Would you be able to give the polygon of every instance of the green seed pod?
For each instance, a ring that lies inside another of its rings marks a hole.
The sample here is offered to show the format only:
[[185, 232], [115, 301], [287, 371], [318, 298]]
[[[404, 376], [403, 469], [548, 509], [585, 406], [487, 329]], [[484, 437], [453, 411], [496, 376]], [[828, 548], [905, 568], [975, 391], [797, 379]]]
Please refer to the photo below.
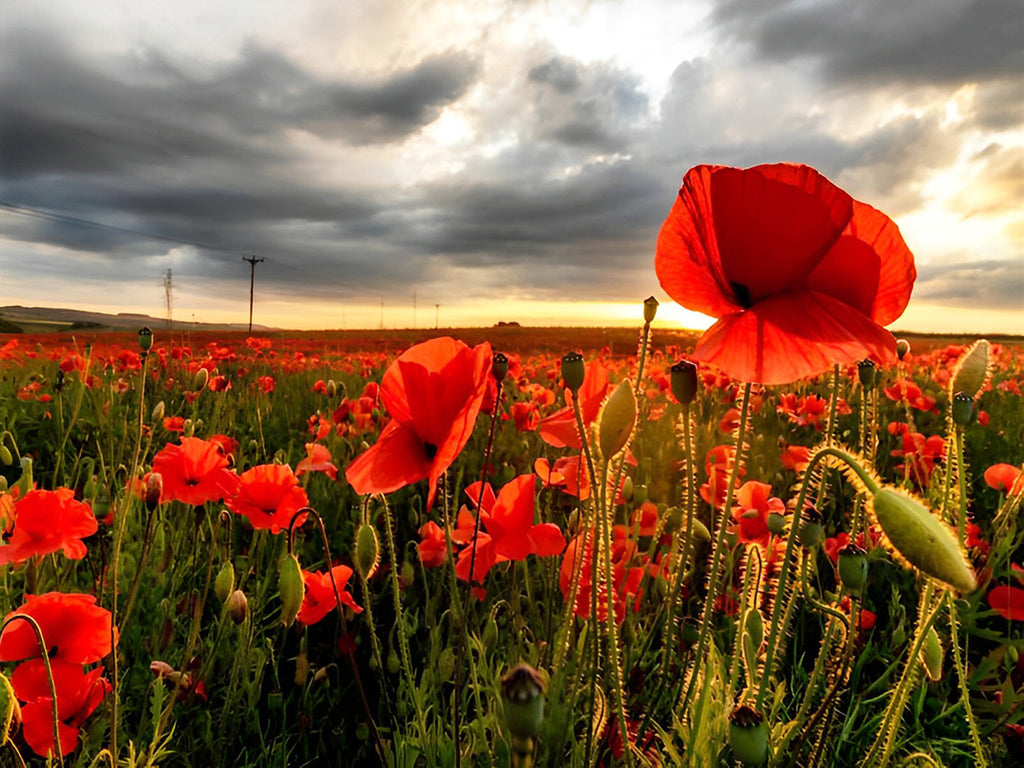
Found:
[[607, 461], [623, 450], [628, 443], [634, 429], [637, 411], [634, 393], [631, 382], [627, 379], [620, 382], [610, 395], [605, 399], [598, 416], [598, 443], [602, 455]]
[[640, 505], [647, 501], [648, 497], [648, 485], [641, 483], [634, 485], [632, 502], [637, 505]]
[[234, 568], [230, 562], [225, 562], [221, 567], [215, 579], [214, 588], [215, 593], [222, 602], [226, 601], [234, 590], [235, 582]]
[[659, 303], [657, 299], [653, 296], [651, 296], [644, 300], [644, 320], [646, 324], [650, 324], [655, 318]]
[[364, 522], [360, 526], [356, 534], [353, 559], [356, 572], [365, 580], [371, 578], [378, 568], [380, 561], [380, 547], [378, 535], [374, 526]]
[[512, 737], [521, 739], [536, 737], [540, 732], [544, 717], [545, 696], [547, 684], [543, 675], [530, 665], [521, 662], [513, 667], [501, 680], [506, 724]]
[[896, 350], [899, 360], [903, 360], [910, 351], [910, 345], [908, 341], [904, 339], [898, 339], [896, 343]]
[[694, 539], [697, 540], [707, 542], [711, 542], [711, 535], [708, 529], [704, 523], [695, 518], [692, 521], [692, 530]]
[[304, 580], [299, 562], [294, 555], [285, 554], [279, 561], [279, 579], [278, 586], [281, 603], [281, 623], [286, 627], [290, 627], [294, 621], [303, 601], [305, 594]]
[[773, 511], [767, 515], [767, 526], [770, 533], [777, 536], [783, 534], [786, 529], [786, 516], [777, 512]]
[[921, 651], [920, 656], [927, 677], [932, 681], [938, 681], [942, 676], [942, 664], [944, 652], [942, 645], [935, 628], [932, 626], [926, 636], [924, 644]]
[[456, 660], [454, 650], [450, 647], [446, 647], [441, 653], [438, 659], [437, 666], [437, 678], [439, 683], [447, 683], [452, 677], [454, 673]]
[[858, 377], [862, 387], [865, 389], [869, 389], [873, 388], [877, 379], [875, 362], [869, 359], [858, 361]]
[[670, 367], [670, 384], [673, 395], [680, 404], [688, 405], [694, 401], [698, 388], [698, 370], [697, 365], [687, 360], [679, 360]]
[[563, 356], [561, 363], [561, 371], [564, 385], [574, 394], [578, 392], [583, 383], [585, 376], [585, 368], [581, 354], [574, 351], [570, 351]]
[[665, 521], [664, 530], [666, 533], [673, 534], [678, 531], [682, 531], [683, 521], [683, 512], [677, 507], [673, 506], [666, 509], [663, 515]]
[[147, 327], [144, 327], [138, 330], [138, 343], [143, 352], [147, 352], [151, 349], [153, 341], [153, 335], [151, 329]]
[[973, 423], [976, 414], [975, 411], [973, 398], [965, 392], [957, 392], [953, 397], [951, 404], [951, 415], [954, 423], [960, 427], [966, 427]]
[[768, 735], [763, 716], [755, 709], [747, 705], [740, 705], [735, 708], [730, 715], [729, 722], [729, 744], [736, 759], [745, 766], [761, 766], [768, 757]]
[[823, 530], [821, 514], [812, 506], [807, 506], [804, 510], [801, 516], [801, 528], [799, 532], [800, 544], [807, 549], [813, 548], [819, 545], [823, 539], [824, 530]]
[[952, 530], [944, 524], [919, 501], [894, 489], [883, 487], [874, 496], [871, 503], [874, 515], [887, 538], [893, 554], [925, 574], [945, 583], [964, 593], [973, 591], [977, 585], [975, 577]]
[[976, 397], [985, 384], [989, 376], [990, 366], [990, 343], [984, 339], [980, 339], [961, 355], [953, 371], [950, 382], [950, 393], [963, 392], [972, 398]]
[[499, 352], [494, 352], [492, 359], [492, 375], [495, 380], [499, 382], [503, 381], [507, 375], [509, 363], [507, 356], [503, 353]]
[[838, 573], [844, 589], [852, 595], [862, 595], [867, 582], [868, 565], [865, 551], [853, 544], [848, 544], [838, 551]]
[[0, 712], [3, 718], [2, 733], [0, 733], [0, 746], [6, 745], [10, 738], [12, 726], [16, 725], [16, 720], [20, 722], [20, 707], [11, 683], [6, 676], [0, 673]]

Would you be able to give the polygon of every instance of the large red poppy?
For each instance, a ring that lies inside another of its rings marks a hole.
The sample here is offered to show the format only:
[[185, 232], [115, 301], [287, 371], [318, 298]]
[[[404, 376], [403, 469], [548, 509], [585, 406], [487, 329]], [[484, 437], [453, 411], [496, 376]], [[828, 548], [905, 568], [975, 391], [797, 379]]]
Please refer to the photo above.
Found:
[[[5, 618], [18, 614], [32, 617], [39, 625], [51, 659], [84, 664], [100, 660], [111, 652], [111, 612], [95, 604], [97, 599], [91, 595], [51, 592], [41, 595], [27, 595], [23, 605]], [[9, 624], [0, 635], [0, 661], [17, 661], [29, 658], [42, 658], [36, 636], [27, 622], [17, 621]]]
[[887, 365], [895, 362], [895, 338], [882, 327], [898, 318], [906, 307], [916, 275], [913, 258], [895, 224], [886, 215], [854, 199], [807, 165], [779, 164], [742, 169], [703, 165], [689, 170], [658, 238], [655, 266], [662, 287], [680, 305], [719, 319], [700, 339], [692, 357], [718, 366], [736, 380], [778, 385], [826, 371], [834, 364], [870, 358]]
[[[56, 660], [50, 663], [57, 697], [58, 728], [61, 754], [66, 755], [74, 751], [77, 744], [78, 728], [96, 708], [112, 687], [108, 680], [101, 677], [104, 669], [98, 668], [85, 672], [82, 664]], [[41, 658], [20, 663], [11, 676], [11, 684], [18, 699], [25, 702], [22, 707], [23, 736], [36, 755], [45, 756], [54, 753], [54, 738], [53, 699], [45, 667]]]
[[74, 491], [67, 488], [60, 488], [54, 491], [31, 490], [13, 504], [15, 512], [13, 533], [6, 546], [0, 547], [0, 564], [20, 563], [34, 556], [50, 554], [62, 550], [65, 556], [72, 559], [81, 559], [86, 553], [86, 545], [80, 540], [95, 533], [98, 527], [96, 518], [87, 504], [74, 500]]
[[485, 395], [491, 368], [491, 348], [487, 342], [472, 348], [449, 337], [440, 337], [418, 344], [401, 354], [384, 374], [380, 388], [380, 396], [391, 417], [376, 443], [349, 465], [345, 476], [357, 494], [388, 493], [424, 479], [429, 481], [427, 508], [432, 506], [439, 477], [449, 468], [470, 438]]
[[[349, 566], [339, 565], [331, 569], [330, 573], [304, 571], [303, 575], [305, 587], [304, 598], [296, 618], [302, 625], [311, 625], [320, 621], [338, 605], [334, 590], [336, 583], [341, 604], [348, 606], [356, 613], [361, 613], [363, 609], [355, 602], [353, 597], [345, 588], [353, 572]], [[331, 579], [332, 573], [334, 580], [333, 585]]]
[[162, 502], [174, 500], [196, 506], [212, 501], [219, 501], [232, 496], [238, 484], [238, 477], [229, 468], [229, 459], [222, 446], [215, 442], [192, 437], [183, 437], [180, 445], [169, 443], [153, 458], [153, 471], [161, 475], [163, 481]]
[[[269, 464], [254, 466], [240, 476], [236, 493], [225, 502], [227, 507], [236, 513], [245, 516], [255, 529], [268, 529], [275, 534], [288, 527], [293, 516], [302, 508], [308, 506], [308, 499], [296, 476], [288, 465]], [[297, 520], [298, 525], [305, 519], [304, 515]]]

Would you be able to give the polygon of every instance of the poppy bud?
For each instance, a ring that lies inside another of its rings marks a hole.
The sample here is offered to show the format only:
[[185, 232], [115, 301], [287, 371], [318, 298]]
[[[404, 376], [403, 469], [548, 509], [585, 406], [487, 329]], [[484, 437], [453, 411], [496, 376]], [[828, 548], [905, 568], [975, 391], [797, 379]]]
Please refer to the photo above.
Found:
[[233, 622], [236, 624], [242, 624], [247, 618], [247, 599], [244, 593], [240, 590], [234, 590], [229, 596], [226, 605], [226, 609]]
[[301, 688], [305, 686], [308, 680], [310, 667], [308, 658], [308, 654], [304, 651], [300, 651], [296, 658], [296, 666], [294, 678], [295, 685]]
[[838, 557], [838, 572], [840, 580], [846, 591], [854, 595], [862, 595], [867, 581], [868, 565], [865, 551], [854, 544], [848, 544], [839, 550]]
[[1006, 648], [1006, 656], [1014, 666], [1018, 663], [1019, 655], [1019, 651], [1015, 645], [1007, 645]]
[[144, 500], [147, 508], [149, 512], [153, 512], [159, 504], [161, 499], [163, 488], [163, 484], [162, 475], [157, 472], [150, 472], [146, 478], [146, 484]]
[[520, 662], [511, 669], [501, 680], [506, 725], [513, 740], [531, 740], [540, 733], [544, 715], [545, 696], [547, 684], [543, 675], [530, 665]]
[[389, 651], [386, 662], [387, 670], [392, 674], [397, 674], [400, 669], [400, 661], [397, 653], [392, 647]]
[[678, 507], [674, 506], [666, 509], [664, 513], [664, 532], [671, 534], [681, 530], [683, 521], [683, 513]]
[[205, 368], [200, 368], [195, 374], [193, 378], [193, 390], [197, 392], [205, 388], [209, 379], [209, 371]]
[[801, 517], [802, 521], [801, 530], [799, 531], [800, 543], [803, 547], [810, 549], [820, 544], [823, 538], [823, 530], [821, 514], [813, 507], [808, 506], [803, 512]]
[[492, 375], [495, 380], [499, 382], [503, 381], [507, 375], [508, 371], [508, 359], [506, 355], [500, 352], [494, 352], [492, 359]]
[[305, 587], [304, 580], [298, 560], [294, 555], [285, 554], [279, 562], [279, 582], [278, 586], [281, 603], [281, 623], [286, 627], [290, 627], [298, 613], [305, 595]]
[[497, 623], [493, 616], [489, 616], [485, 624], [482, 635], [482, 640], [484, 648], [494, 648], [498, 640], [498, 628]]
[[564, 385], [575, 395], [583, 384], [585, 376], [585, 368], [582, 355], [575, 351], [569, 351], [563, 357], [561, 363], [561, 371]]
[[439, 683], [447, 683], [451, 678], [454, 672], [456, 660], [454, 650], [450, 647], [446, 647], [441, 653], [438, 659], [437, 666], [437, 678]]
[[657, 299], [653, 296], [651, 296], [644, 300], [644, 319], [646, 324], [650, 324], [655, 318], [659, 303]]
[[62, 392], [64, 384], [65, 373], [62, 369], [58, 369], [56, 373], [53, 389], [58, 393]]
[[353, 559], [356, 571], [364, 581], [373, 576], [380, 562], [380, 554], [379, 539], [375, 527], [366, 523], [362, 523], [357, 532], [354, 547], [354, 555]]
[[960, 427], [966, 427], [973, 423], [975, 416], [974, 402], [972, 397], [965, 392], [960, 391], [954, 395], [951, 405], [951, 412], [952, 418], [955, 424]]
[[876, 382], [876, 366], [873, 360], [867, 359], [857, 362], [858, 370], [858, 375], [861, 386], [865, 389], [869, 389], [873, 388]]
[[144, 353], [149, 351], [152, 346], [153, 340], [153, 335], [151, 329], [147, 327], [144, 327], [138, 330], [138, 344]]
[[768, 512], [766, 523], [770, 533], [777, 536], [783, 534], [786, 529], [786, 516], [775, 511]]
[[987, 340], [982, 339], [977, 341], [966, 351], [960, 357], [952, 373], [950, 385], [950, 392], [963, 392], [972, 398], [976, 397], [988, 379], [990, 366], [990, 345]]
[[336, 394], [337, 388], [337, 384], [333, 379], [329, 379], [326, 385], [326, 393], [329, 398], [334, 398]]
[[221, 567], [215, 579], [214, 586], [215, 593], [222, 602], [226, 601], [234, 590], [235, 581], [233, 565], [226, 561]]
[[189, 419], [185, 419], [182, 425], [182, 435], [185, 437], [192, 437], [194, 434], [195, 424], [191, 418], [187, 418]]
[[162, 421], [165, 414], [165, 403], [161, 399], [152, 410], [151, 415], [151, 419], [155, 422]]
[[681, 405], [688, 405], [694, 401], [698, 387], [697, 365], [687, 360], [679, 360], [670, 367], [670, 382], [672, 394]]
[[640, 505], [647, 501], [648, 497], [648, 486], [643, 483], [638, 483], [634, 485], [633, 498], [633, 503]]
[[976, 579], [952, 530], [938, 519], [931, 511], [915, 498], [887, 487], [882, 487], [874, 495], [871, 504], [874, 515], [895, 555], [926, 574], [955, 588], [961, 592], [972, 592], [977, 586]]
[[408, 561], [403, 561], [399, 570], [399, 583], [402, 588], [407, 588], [413, 584], [415, 577], [415, 567]]
[[944, 651], [936, 630], [934, 626], [931, 626], [926, 636], [924, 644], [921, 651], [920, 657], [926, 674], [929, 679], [934, 682], [940, 680], [942, 676], [942, 664]]
[[903, 360], [910, 350], [910, 345], [908, 341], [904, 339], [898, 339], [896, 343], [896, 350], [899, 360]]
[[14, 461], [12, 453], [6, 445], [0, 443], [0, 460], [5, 466], [9, 466], [13, 465]]
[[631, 477], [627, 475], [623, 480], [621, 493], [622, 497], [627, 503], [632, 501], [634, 493], [634, 485]]
[[758, 766], [764, 763], [768, 755], [768, 735], [763, 715], [753, 708], [747, 705], [738, 705], [731, 713], [729, 719], [729, 744], [736, 759], [745, 766]]
[[623, 450], [628, 443], [633, 431], [636, 419], [636, 402], [631, 383], [626, 379], [621, 382], [605, 400], [598, 415], [598, 443], [602, 455], [607, 461]]

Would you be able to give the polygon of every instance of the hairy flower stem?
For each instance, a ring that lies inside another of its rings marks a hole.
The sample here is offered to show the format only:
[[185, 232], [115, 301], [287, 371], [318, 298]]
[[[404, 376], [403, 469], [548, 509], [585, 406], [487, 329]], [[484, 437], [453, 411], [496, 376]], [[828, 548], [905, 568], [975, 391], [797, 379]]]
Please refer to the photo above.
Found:
[[958, 625], [959, 621], [955, 601], [949, 598], [949, 615], [951, 634], [951, 642], [960, 690], [960, 696], [974, 749], [977, 768], [986, 768], [987, 763], [984, 757], [977, 724], [970, 702], [966, 669], [958, 638]]
[[472, 587], [475, 570], [475, 565], [477, 550], [477, 540], [480, 528], [481, 510], [484, 488], [495, 436], [496, 426], [499, 416], [503, 385], [503, 380], [497, 380], [497, 390], [491, 415], [491, 420], [481, 468], [480, 487], [476, 503], [474, 529], [470, 562], [469, 578], [467, 582], [467, 604], [471, 604], [472, 598]]
[[[837, 448], [827, 446], [818, 450], [812, 457], [805, 471], [790, 524], [785, 550], [779, 569], [776, 603], [785, 596], [790, 567], [794, 554], [802, 513], [817, 465], [829, 457], [842, 461], [873, 492], [878, 490], [877, 483], [856, 461], [851, 455]], [[755, 709], [761, 710], [774, 669], [775, 658], [783, 617], [787, 623], [792, 612], [788, 611], [771, 610], [772, 618], [767, 640], [765, 670], [754, 705]]]
[[693, 691], [697, 670], [705, 668], [705, 652], [709, 637], [711, 615], [722, 586], [720, 578], [725, 547], [725, 534], [738, 478], [738, 473], [743, 461], [743, 451], [749, 413], [751, 383], [745, 383], [743, 391], [739, 424], [737, 430], [735, 454], [724, 499], [722, 513], [718, 522], [710, 575], [709, 591], [705, 601], [701, 621], [696, 652], [694, 656], [694, 664], [680, 708], [683, 713], [687, 710]]
[[962, 427], [956, 424], [955, 431], [955, 447], [956, 451], [955, 464], [955, 469], [957, 476], [958, 492], [957, 539], [963, 546], [966, 540], [966, 526], [967, 506], [966, 483], [965, 477], [966, 473], [966, 466], [964, 456], [964, 436]]
[[41, 657], [45, 668], [51, 696], [54, 744], [58, 764], [63, 768], [64, 763], [60, 743], [60, 734], [59, 729], [60, 721], [56, 688], [48, 650], [39, 623], [32, 617], [25, 614], [14, 614], [6, 619], [0, 627], [0, 634], [13, 622], [19, 620], [27, 622], [35, 635], [39, 648]]

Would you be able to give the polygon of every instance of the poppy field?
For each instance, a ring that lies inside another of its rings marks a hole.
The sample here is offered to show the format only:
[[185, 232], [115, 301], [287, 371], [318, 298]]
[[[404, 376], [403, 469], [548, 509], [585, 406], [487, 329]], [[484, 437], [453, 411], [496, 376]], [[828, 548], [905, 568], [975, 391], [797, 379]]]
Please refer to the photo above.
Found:
[[[655, 299], [637, 303], [637, 329], [626, 333], [503, 328], [424, 333], [195, 334], [145, 329], [138, 334], [0, 336], [0, 522], [3, 528], [0, 651], [1, 762], [8, 765], [121, 766], [1016, 766], [1024, 754], [1024, 475], [1024, 348], [1014, 343], [895, 338], [881, 327], [900, 317], [914, 282], [913, 258], [892, 222], [804, 166], [763, 166], [745, 170], [703, 166], [689, 172], [658, 241], [654, 270], [671, 299], [719, 319], [704, 335], [659, 328]], [[745, 242], [732, 217], [779, 239]], [[791, 233], [769, 224], [782, 211], [801, 220]], [[766, 220], [749, 216], [753, 199]]]

